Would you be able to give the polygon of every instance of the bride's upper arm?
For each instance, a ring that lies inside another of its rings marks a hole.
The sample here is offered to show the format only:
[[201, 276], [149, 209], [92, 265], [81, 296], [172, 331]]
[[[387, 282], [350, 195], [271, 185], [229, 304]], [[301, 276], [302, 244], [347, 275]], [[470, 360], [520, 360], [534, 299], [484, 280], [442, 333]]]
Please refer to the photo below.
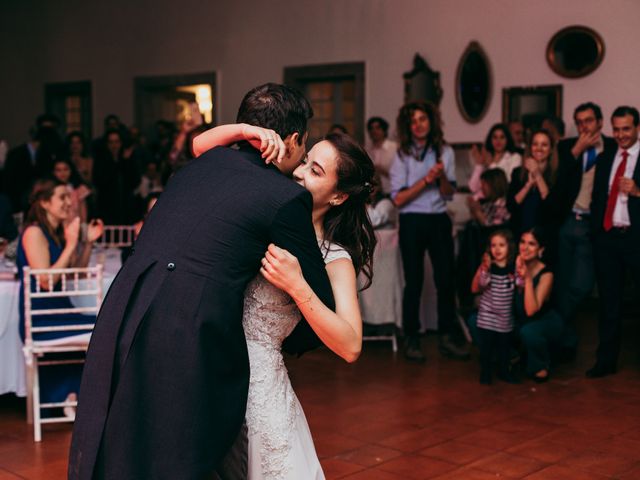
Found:
[[356, 273], [352, 261], [346, 258], [339, 258], [327, 264], [326, 267], [335, 301], [336, 305], [336, 314], [345, 321], [349, 323], [357, 332], [361, 332], [362, 324], [361, 315], [358, 301]]

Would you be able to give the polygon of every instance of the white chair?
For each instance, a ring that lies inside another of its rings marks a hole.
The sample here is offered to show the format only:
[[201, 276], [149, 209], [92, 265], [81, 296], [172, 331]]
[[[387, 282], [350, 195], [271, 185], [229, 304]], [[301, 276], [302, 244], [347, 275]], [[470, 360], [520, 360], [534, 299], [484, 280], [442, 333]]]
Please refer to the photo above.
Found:
[[129, 225], [105, 225], [104, 228], [103, 235], [95, 242], [95, 246], [106, 248], [114, 248], [129, 247], [133, 245], [135, 234], [135, 226]]
[[[392, 229], [381, 229], [375, 231], [378, 242], [374, 252], [373, 269], [373, 281], [370, 288], [360, 292], [359, 297], [360, 306], [364, 322], [375, 327], [378, 333], [363, 335], [363, 341], [390, 341], [393, 353], [397, 352], [397, 346], [396, 327], [402, 328], [402, 297], [404, 281], [399, 244], [398, 230]], [[360, 277], [360, 286], [363, 286], [364, 278]]]
[[[41, 442], [41, 425], [49, 423], [71, 422], [74, 418], [64, 417], [41, 418], [41, 409], [76, 407], [77, 401], [68, 401], [52, 403], [40, 403], [39, 368], [56, 365], [85, 363], [83, 358], [47, 359], [45, 355], [78, 352], [86, 352], [94, 323], [90, 321], [79, 324], [40, 326], [33, 326], [33, 316], [44, 317], [76, 313], [98, 315], [103, 295], [103, 268], [101, 264], [94, 267], [83, 268], [35, 269], [24, 267], [25, 344], [23, 349], [27, 369], [27, 420], [34, 425], [34, 442]], [[38, 299], [61, 297], [95, 297], [95, 306], [47, 309], [33, 308], [33, 300]], [[63, 331], [79, 332], [78, 334], [53, 340], [37, 340], [37, 334]], [[54, 285], [55, 277], [59, 277], [60, 290], [47, 290], [42, 287], [41, 279], [44, 275], [48, 285]]]

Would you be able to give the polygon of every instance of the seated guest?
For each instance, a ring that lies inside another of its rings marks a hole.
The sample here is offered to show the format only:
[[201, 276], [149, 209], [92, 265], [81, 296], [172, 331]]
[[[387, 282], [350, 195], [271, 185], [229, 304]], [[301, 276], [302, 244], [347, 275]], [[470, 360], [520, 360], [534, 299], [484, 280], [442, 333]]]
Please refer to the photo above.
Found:
[[380, 178], [380, 186], [383, 193], [388, 195], [391, 191], [389, 175], [389, 169], [390, 169], [398, 149], [398, 144], [388, 138], [389, 123], [381, 117], [371, 117], [367, 123], [367, 129], [370, 140], [366, 147], [367, 152], [373, 161], [377, 174]]
[[537, 382], [543, 382], [548, 380], [550, 372], [550, 352], [555, 343], [559, 341], [564, 330], [564, 323], [561, 317], [551, 306], [551, 297], [554, 275], [542, 259], [545, 247], [543, 232], [538, 228], [534, 228], [522, 234], [519, 245], [519, 255], [516, 260], [516, 289], [514, 310], [516, 322], [522, 342], [527, 354], [527, 362], [526, 371]]
[[511, 215], [512, 228], [515, 235], [519, 235], [535, 226], [548, 224], [550, 207], [547, 200], [555, 181], [557, 166], [557, 156], [555, 152], [555, 145], [550, 134], [544, 130], [538, 130], [532, 136], [528, 150], [528, 155], [521, 166], [514, 170], [507, 198], [507, 205]]
[[495, 124], [491, 128], [485, 140], [482, 152], [475, 145], [472, 149], [472, 155], [476, 163], [476, 165], [469, 181], [469, 187], [476, 199], [482, 198], [482, 194], [480, 182], [480, 176], [484, 171], [497, 168], [503, 170], [506, 175], [508, 183], [511, 179], [513, 170], [521, 165], [522, 160], [520, 155], [517, 151], [516, 147], [507, 126], [503, 124]]
[[87, 199], [92, 193], [89, 187], [82, 181], [80, 176], [76, 170], [74, 165], [71, 161], [64, 158], [60, 158], [55, 161], [52, 173], [55, 178], [66, 186], [70, 196], [71, 204], [71, 208], [68, 217], [68, 222], [74, 219], [79, 216], [81, 224], [86, 223], [88, 216]]
[[[81, 267], [88, 265], [93, 242], [102, 235], [103, 226], [101, 221], [95, 220], [88, 226], [86, 241], [80, 242], [80, 221], [77, 217], [64, 226], [68, 218], [71, 207], [71, 199], [66, 185], [56, 179], [38, 180], [32, 191], [27, 219], [27, 226], [19, 241], [17, 259], [18, 272], [21, 283], [19, 304], [20, 324], [20, 335], [24, 342], [25, 334], [24, 289], [23, 267], [28, 266], [35, 269]], [[81, 365], [49, 366], [40, 373], [41, 401], [46, 402], [60, 402], [66, 399], [72, 400], [79, 387]], [[35, 314], [32, 319], [32, 326], [51, 326], [65, 324], [86, 324], [88, 320], [95, 321], [95, 316], [91, 317], [79, 314], [68, 314], [39, 318]], [[87, 341], [86, 332], [70, 331], [33, 334], [34, 340], [83, 343]], [[73, 308], [69, 297], [32, 299], [33, 309], [56, 308]], [[60, 275], [53, 276], [53, 284], [49, 284], [49, 275], [39, 278], [42, 290], [60, 290]]]

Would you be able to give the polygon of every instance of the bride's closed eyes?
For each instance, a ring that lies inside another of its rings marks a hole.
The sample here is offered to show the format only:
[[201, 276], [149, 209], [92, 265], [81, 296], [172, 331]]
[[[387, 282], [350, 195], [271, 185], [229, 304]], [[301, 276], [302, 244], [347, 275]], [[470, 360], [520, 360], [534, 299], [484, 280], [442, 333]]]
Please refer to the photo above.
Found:
[[309, 159], [309, 158], [306, 154], [301, 161], [302, 165], [306, 165], [305, 166], [309, 165], [310, 166], [310, 170], [314, 176], [320, 176], [325, 174], [325, 171], [323, 167], [319, 163]]

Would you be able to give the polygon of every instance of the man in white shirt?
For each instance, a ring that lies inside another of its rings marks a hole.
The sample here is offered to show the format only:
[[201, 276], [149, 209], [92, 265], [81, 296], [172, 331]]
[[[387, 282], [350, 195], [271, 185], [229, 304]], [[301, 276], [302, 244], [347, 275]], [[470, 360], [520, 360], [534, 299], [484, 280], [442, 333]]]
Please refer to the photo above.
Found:
[[622, 304], [626, 271], [630, 271], [637, 287], [640, 283], [640, 164], [638, 157], [640, 153], [639, 130], [640, 117], [637, 108], [622, 105], [613, 112], [611, 121], [614, 138], [618, 148], [609, 153], [605, 152], [597, 162], [591, 204], [591, 218], [594, 237], [594, 254], [597, 280], [600, 297], [599, 328], [599, 342], [595, 365], [585, 373], [590, 378], [597, 378], [616, 373], [621, 340]]
[[397, 143], [388, 139], [388, 133], [389, 125], [387, 121], [380, 117], [371, 117], [367, 123], [367, 129], [370, 139], [365, 148], [373, 162], [380, 179], [380, 186], [383, 193], [387, 195], [391, 193], [391, 186], [389, 176], [389, 171], [398, 149]]

